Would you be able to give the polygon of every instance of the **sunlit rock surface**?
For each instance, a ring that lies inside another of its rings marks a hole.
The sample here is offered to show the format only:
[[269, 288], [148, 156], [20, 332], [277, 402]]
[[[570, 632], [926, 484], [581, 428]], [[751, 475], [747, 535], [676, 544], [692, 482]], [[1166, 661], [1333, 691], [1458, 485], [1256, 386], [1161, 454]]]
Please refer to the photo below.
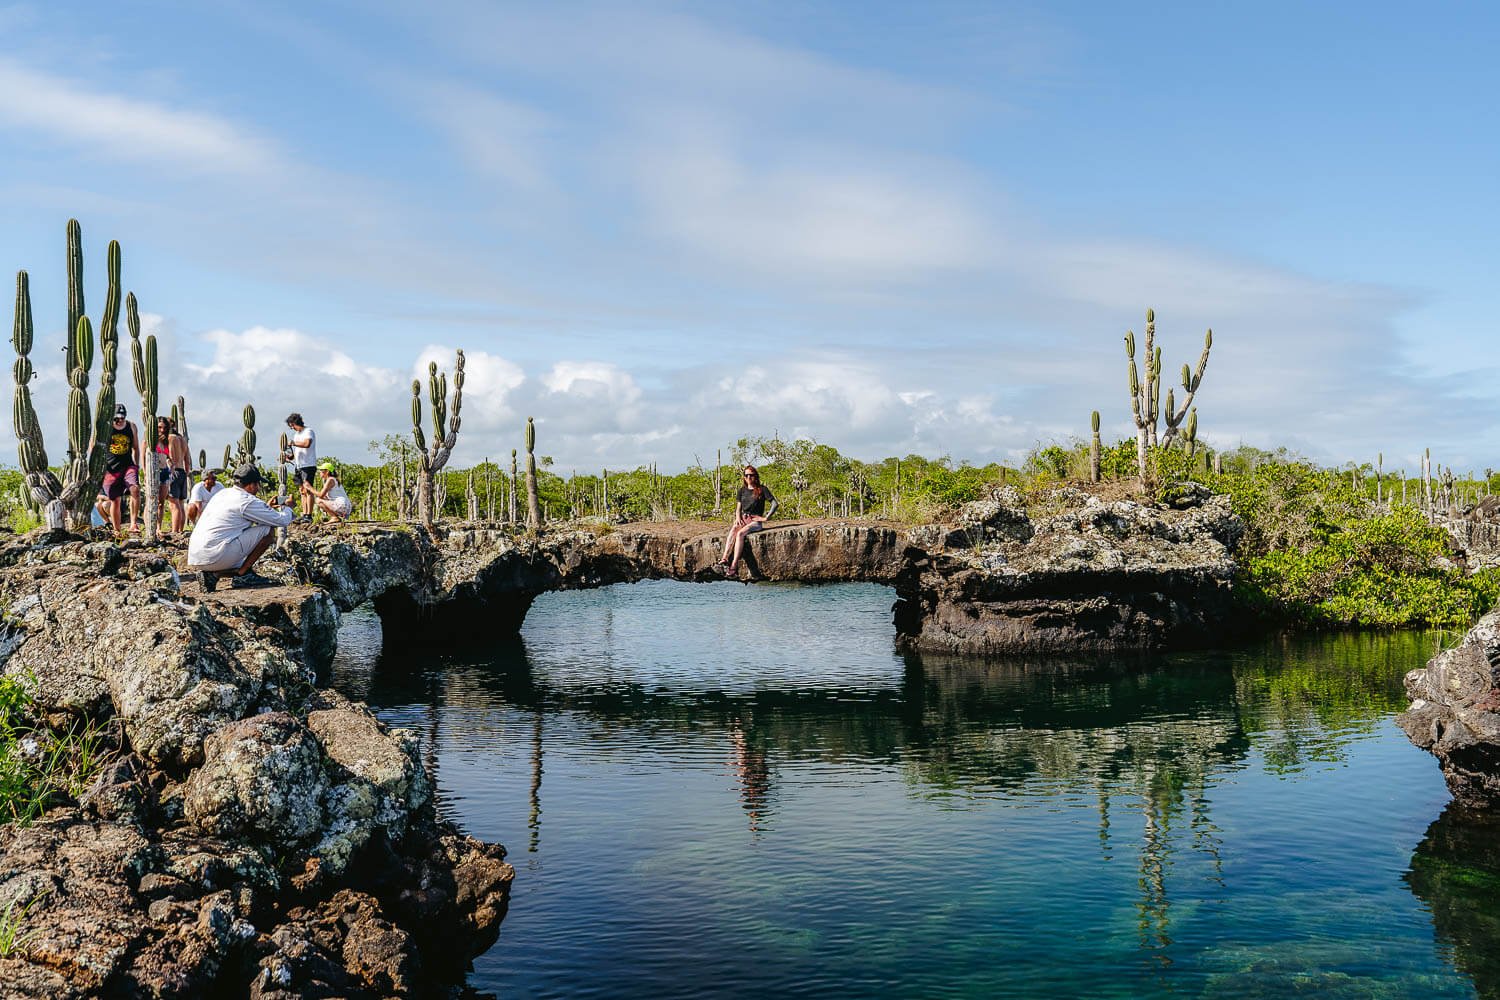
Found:
[[1436, 755], [1451, 793], [1463, 804], [1488, 808], [1500, 807], [1500, 609], [1483, 616], [1457, 646], [1437, 653], [1425, 667], [1408, 672], [1404, 681], [1411, 707], [1396, 720], [1414, 744]]

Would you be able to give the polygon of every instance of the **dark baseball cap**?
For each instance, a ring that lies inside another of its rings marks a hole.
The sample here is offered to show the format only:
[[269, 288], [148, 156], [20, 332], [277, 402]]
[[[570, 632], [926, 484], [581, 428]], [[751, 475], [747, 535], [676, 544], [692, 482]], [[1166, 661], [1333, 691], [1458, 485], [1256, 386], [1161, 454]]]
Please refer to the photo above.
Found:
[[237, 485], [243, 486], [262, 483], [262, 478], [259, 470], [255, 465], [247, 463], [236, 468], [234, 475], [234, 480]]
[[121, 403], [115, 406], [114, 413], [114, 418], [117, 419], [126, 418], [129, 413], [125, 404]]

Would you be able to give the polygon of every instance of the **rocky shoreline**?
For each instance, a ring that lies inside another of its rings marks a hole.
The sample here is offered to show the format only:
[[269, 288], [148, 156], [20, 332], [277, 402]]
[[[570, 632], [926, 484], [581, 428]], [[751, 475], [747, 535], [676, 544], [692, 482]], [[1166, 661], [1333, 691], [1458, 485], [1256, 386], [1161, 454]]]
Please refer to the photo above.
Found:
[[1423, 667], [1407, 673], [1404, 683], [1411, 707], [1396, 720], [1414, 744], [1436, 756], [1453, 799], [1465, 806], [1482, 809], [1500, 809], [1500, 608], [1482, 617], [1457, 645], [1439, 652]]
[[414, 737], [381, 724], [365, 707], [317, 686], [306, 639], [336, 620], [327, 597], [303, 586], [234, 593], [212, 602], [193, 599], [171, 568], [172, 550], [34, 536], [0, 542], [0, 604], [4, 610], [4, 672], [22, 681], [50, 720], [110, 720], [115, 756], [79, 801], [58, 801], [38, 823], [0, 826], [0, 912], [24, 913], [25, 944], [0, 958], [6, 995], [20, 998], [248, 996], [252, 998], [438, 996], [496, 939], [514, 875], [502, 846], [474, 841], [437, 817]]

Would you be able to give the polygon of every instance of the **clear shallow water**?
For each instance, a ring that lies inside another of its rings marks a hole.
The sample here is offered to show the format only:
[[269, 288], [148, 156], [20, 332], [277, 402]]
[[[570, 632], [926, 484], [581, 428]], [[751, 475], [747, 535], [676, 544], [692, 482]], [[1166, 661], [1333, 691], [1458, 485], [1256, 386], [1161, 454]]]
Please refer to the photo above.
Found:
[[498, 945], [476, 961], [469, 986], [477, 997], [1172, 997], [1500, 997], [1500, 829], [1452, 809], [1434, 760], [1411, 746], [1390, 719], [1403, 708], [1400, 676], [1431, 654], [1432, 637], [1331, 636], [1213, 653], [1092, 662], [991, 662], [894, 654], [886, 587], [647, 583], [541, 597], [519, 639], [476, 654], [382, 657], [374, 613], [347, 615], [334, 681], [390, 721], [420, 732], [444, 810], [475, 836], [507, 844], [518, 878]]

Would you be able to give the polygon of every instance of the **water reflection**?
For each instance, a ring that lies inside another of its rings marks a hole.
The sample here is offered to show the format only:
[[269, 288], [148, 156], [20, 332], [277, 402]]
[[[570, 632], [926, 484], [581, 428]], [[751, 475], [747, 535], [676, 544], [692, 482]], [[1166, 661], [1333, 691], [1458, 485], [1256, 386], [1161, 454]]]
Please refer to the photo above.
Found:
[[[896, 977], [895, 995], [950, 995], [955, 963], [973, 967], [974, 995], [1047, 989], [1063, 995], [1281, 994], [1300, 981], [1367, 995], [1421, 983], [1424, 994], [1465, 996], [1468, 987], [1437, 968], [1414, 905], [1383, 929], [1401, 943], [1368, 942], [1370, 900], [1391, 911], [1401, 883], [1367, 870], [1386, 842], [1409, 844], [1368, 818], [1370, 782], [1314, 786], [1313, 778], [1362, 768], [1370, 747], [1410, 749], [1389, 740], [1389, 716], [1403, 708], [1401, 673], [1431, 652], [1427, 636], [1286, 639], [1238, 650], [1167, 657], [995, 662], [893, 653], [880, 600], [855, 607], [809, 589], [687, 587], [684, 610], [654, 593], [560, 595], [575, 604], [536, 608], [523, 636], [478, 653], [383, 662], [352, 615], [334, 681], [399, 725], [419, 723], [447, 812], [473, 825], [505, 811], [504, 788], [528, 800], [523, 829], [530, 854], [561, 857], [595, 877], [557, 908], [593, 906], [602, 867], [617, 861], [657, 871], [644, 847], [621, 856], [606, 842], [578, 846], [578, 823], [607, 815], [612, 838], [665, 812], [692, 826], [654, 847], [667, 871], [703, 871], [702, 901], [675, 875], [667, 921], [681, 920], [676, 947], [735, 976], [757, 963], [756, 992], [814, 995], [830, 976], [845, 988], [859, 975]], [[1483, 992], [1495, 989], [1496, 927], [1467, 915], [1497, 900], [1472, 894], [1474, 858], [1485, 836], [1444, 812], [1412, 859], [1408, 881]], [[777, 890], [753, 880], [759, 866], [726, 831], [731, 811], [742, 842], [778, 844], [781, 875], [830, 884], [834, 899], [889, 894], [841, 861], [869, 839], [899, 842], [914, 859], [944, 859], [910, 874], [891, 924], [907, 929], [903, 939], [854, 931], [871, 920], [826, 901], [812, 913], [772, 917]], [[684, 958], [655, 924], [649, 941], [619, 927], [598, 947], [637, 949], [638, 996], [671, 986]], [[761, 901], [735, 924], [721, 914], [726, 896]], [[1080, 927], [1078, 946], [1040, 929], [1059, 921]], [[1349, 948], [1311, 947], [1334, 925]], [[584, 995], [586, 983], [571, 981], [536, 995]], [[536, 900], [513, 908], [512, 921], [548, 911]], [[861, 620], [884, 642], [850, 641]], [[584, 960], [538, 955], [547, 969]], [[546, 763], [549, 837], [541, 838]], [[536, 869], [531, 890], [562, 876]], [[1089, 983], [1078, 978], [1097, 966], [1114, 972]], [[1088, 842], [1077, 840], [1078, 816], [1087, 817]], [[1042, 933], [1038, 944], [1024, 937], [1028, 920]], [[808, 868], [789, 872], [788, 849]], [[1017, 925], [1000, 940], [990, 929]], [[1327, 866], [1303, 870], [1301, 857]]]
[[1429, 907], [1437, 933], [1452, 948], [1457, 965], [1471, 976], [1480, 997], [1500, 997], [1500, 817], [1451, 803], [1430, 827], [1413, 854], [1409, 872], [1404, 876], [1413, 893]]

